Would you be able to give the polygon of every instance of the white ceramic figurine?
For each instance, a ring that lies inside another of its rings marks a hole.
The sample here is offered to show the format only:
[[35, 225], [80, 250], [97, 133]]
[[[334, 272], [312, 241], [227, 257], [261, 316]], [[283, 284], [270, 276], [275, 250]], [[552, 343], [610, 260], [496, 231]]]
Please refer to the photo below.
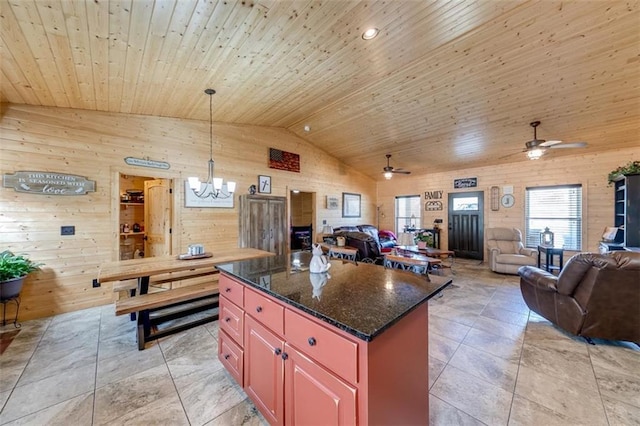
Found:
[[309, 269], [311, 273], [323, 273], [328, 271], [331, 266], [327, 259], [323, 254], [320, 244], [313, 244], [312, 252], [313, 256], [310, 262]]

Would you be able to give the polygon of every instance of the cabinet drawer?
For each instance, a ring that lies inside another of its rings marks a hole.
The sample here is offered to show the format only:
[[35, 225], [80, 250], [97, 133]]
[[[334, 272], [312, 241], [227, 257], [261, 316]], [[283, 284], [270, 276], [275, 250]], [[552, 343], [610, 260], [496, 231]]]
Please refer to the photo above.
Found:
[[358, 344], [294, 312], [285, 308], [285, 339], [302, 352], [315, 360], [344, 379], [353, 384], [357, 383], [357, 366]]
[[220, 329], [224, 330], [235, 342], [241, 346], [244, 346], [243, 336], [244, 324], [243, 326], [244, 318], [244, 311], [228, 300], [224, 297], [221, 297], [219, 307], [219, 323]]
[[284, 309], [281, 305], [250, 289], [245, 289], [245, 312], [249, 314], [278, 335], [282, 336], [284, 331], [283, 326], [284, 318], [283, 313]]
[[243, 383], [243, 350], [221, 329], [219, 334], [218, 357], [227, 370], [241, 387]]
[[243, 296], [244, 292], [244, 285], [222, 274], [219, 279], [219, 290], [220, 294], [230, 300], [238, 306], [242, 308], [244, 306], [243, 302], [244, 298]]

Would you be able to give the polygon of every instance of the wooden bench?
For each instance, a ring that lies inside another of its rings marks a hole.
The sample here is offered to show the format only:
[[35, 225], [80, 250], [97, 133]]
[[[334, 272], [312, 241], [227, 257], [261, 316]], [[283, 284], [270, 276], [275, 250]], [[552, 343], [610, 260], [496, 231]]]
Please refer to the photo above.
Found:
[[146, 342], [180, 331], [218, 319], [217, 313], [194, 320], [160, 330], [153, 330], [158, 324], [204, 310], [218, 307], [218, 281], [213, 279], [213, 275], [220, 272], [214, 269], [206, 271], [198, 270], [156, 276], [149, 280], [149, 284], [161, 284], [169, 282], [180, 281], [208, 276], [212, 277], [210, 281], [143, 294], [135, 295], [139, 282], [132, 280], [122, 281], [114, 284], [114, 291], [131, 290], [132, 297], [116, 301], [115, 308], [116, 315], [132, 314], [132, 321], [137, 313], [138, 326], [137, 331], [138, 350], [143, 350]]
[[[213, 274], [219, 273], [219, 271], [215, 269], [209, 270], [195, 270], [191, 270], [164, 274], [150, 277], [149, 282], [150, 285], [158, 285], [173, 282], [207, 276]], [[117, 281], [113, 283], [113, 292], [136, 290], [138, 286], [138, 281], [135, 279], [131, 279], [127, 280]]]

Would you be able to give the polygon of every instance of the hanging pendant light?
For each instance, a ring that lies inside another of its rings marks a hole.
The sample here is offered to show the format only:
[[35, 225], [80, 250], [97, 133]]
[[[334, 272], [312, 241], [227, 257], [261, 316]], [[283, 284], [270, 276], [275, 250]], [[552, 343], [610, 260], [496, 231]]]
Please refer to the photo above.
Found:
[[214, 89], [207, 89], [203, 92], [210, 96], [210, 158], [208, 162], [208, 176], [206, 182], [201, 182], [198, 177], [189, 177], [188, 179], [190, 188], [196, 196], [203, 199], [208, 198], [227, 198], [232, 197], [237, 183], [229, 181], [224, 189], [223, 179], [214, 177], [214, 161], [212, 157], [213, 146], [212, 103], [212, 96], [216, 93]]

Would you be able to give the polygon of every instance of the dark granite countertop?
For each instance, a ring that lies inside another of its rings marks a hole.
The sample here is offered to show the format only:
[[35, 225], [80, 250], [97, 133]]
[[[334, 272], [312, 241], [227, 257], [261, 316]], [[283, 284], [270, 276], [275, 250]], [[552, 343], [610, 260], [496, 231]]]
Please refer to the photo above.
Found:
[[[309, 252], [299, 252], [286, 256], [280, 256], [247, 260], [217, 265], [220, 271], [238, 279], [244, 283], [337, 327], [365, 341], [370, 341], [412, 310], [432, 297], [452, 282], [450, 277], [430, 275], [431, 282], [426, 281], [425, 277], [409, 272], [384, 268], [378, 265], [362, 263], [356, 264], [334, 260], [328, 274], [314, 274], [309, 272], [308, 267], [311, 256]], [[298, 260], [300, 266], [294, 266], [294, 260]]]

